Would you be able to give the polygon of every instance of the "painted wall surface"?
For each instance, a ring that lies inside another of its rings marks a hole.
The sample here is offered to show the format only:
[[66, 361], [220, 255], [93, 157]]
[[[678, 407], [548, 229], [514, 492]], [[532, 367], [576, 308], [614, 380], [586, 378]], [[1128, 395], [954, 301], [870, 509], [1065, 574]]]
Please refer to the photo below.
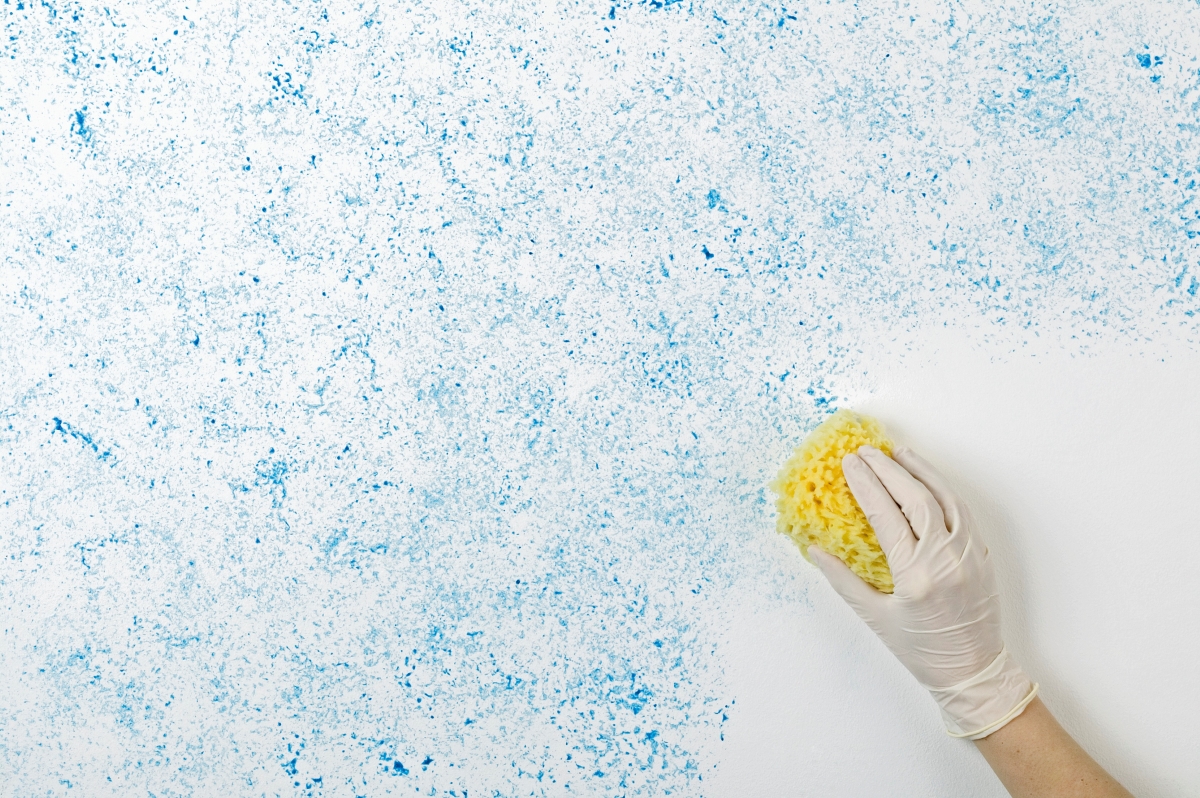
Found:
[[1198, 485], [1200, 437], [1200, 5], [1195, 2], [941, 3], [577, 2], [344, 4], [277, 0], [192, 4], [5, 0], [0, 86], [0, 795], [1003, 796], [973, 746], [944, 736], [933, 704], [786, 540], [775, 533], [769, 479], [803, 435], [836, 406], [863, 408], [943, 468], [972, 504], [1000, 569], [1008, 641], [1066, 727], [1138, 795], [1200, 794], [1194, 746], [1200, 621]]

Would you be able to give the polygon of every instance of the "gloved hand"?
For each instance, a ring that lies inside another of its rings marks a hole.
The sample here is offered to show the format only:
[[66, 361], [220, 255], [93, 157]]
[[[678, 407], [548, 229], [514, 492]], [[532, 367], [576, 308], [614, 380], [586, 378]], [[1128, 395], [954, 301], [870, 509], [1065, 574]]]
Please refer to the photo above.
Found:
[[928, 691], [940, 706], [950, 735], [978, 740], [1006, 725], [1031, 701], [1038, 690], [1009, 655], [1001, 637], [999, 600], [989, 553], [974, 530], [969, 512], [930, 464], [906, 448], [896, 449], [893, 460], [874, 447], [865, 446], [843, 458], [843, 470], [850, 488], [874, 530], [891, 568], [895, 586], [894, 594], [883, 594], [864, 582], [839, 559], [811, 546], [808, 552], [836, 590]]

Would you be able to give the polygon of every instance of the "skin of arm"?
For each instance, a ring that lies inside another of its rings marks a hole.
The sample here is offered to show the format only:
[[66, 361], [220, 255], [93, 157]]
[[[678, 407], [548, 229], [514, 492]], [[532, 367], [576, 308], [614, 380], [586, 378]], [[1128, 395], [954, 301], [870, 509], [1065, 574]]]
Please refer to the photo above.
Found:
[[1132, 798], [1131, 794], [1093, 760], [1058, 723], [1040, 699], [1035, 698], [1020, 715], [989, 736], [975, 741], [977, 747], [1013, 798]]

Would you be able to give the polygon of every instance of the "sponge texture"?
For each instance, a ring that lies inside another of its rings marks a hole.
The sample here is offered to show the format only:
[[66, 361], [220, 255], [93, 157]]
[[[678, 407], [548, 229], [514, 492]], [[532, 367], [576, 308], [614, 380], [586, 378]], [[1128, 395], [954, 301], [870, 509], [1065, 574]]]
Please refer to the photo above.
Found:
[[893, 593], [892, 575], [885, 556], [865, 515], [853, 497], [843, 474], [841, 460], [846, 454], [854, 452], [862, 445], [874, 446], [890, 456], [893, 448], [878, 421], [843, 408], [833, 414], [809, 434], [784, 465], [771, 487], [777, 495], [777, 530], [793, 539], [808, 560], [807, 547], [814, 544], [845, 562], [857, 575], [882, 592]]

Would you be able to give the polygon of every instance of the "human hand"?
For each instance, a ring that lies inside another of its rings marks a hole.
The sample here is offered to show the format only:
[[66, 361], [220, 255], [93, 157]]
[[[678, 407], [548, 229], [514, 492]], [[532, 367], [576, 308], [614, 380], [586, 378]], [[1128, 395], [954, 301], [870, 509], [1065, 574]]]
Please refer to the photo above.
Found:
[[861, 580], [841, 560], [811, 546], [809, 552], [831, 584], [938, 702], [950, 735], [980, 739], [1002, 727], [1021, 712], [1036, 693], [1036, 688], [1007, 652], [1001, 636], [998, 590], [988, 550], [975, 532], [969, 511], [930, 464], [906, 448], [896, 449], [894, 460], [873, 447], [865, 446], [843, 459], [843, 471], [851, 490], [875, 532], [893, 574], [895, 593], [883, 594]]

